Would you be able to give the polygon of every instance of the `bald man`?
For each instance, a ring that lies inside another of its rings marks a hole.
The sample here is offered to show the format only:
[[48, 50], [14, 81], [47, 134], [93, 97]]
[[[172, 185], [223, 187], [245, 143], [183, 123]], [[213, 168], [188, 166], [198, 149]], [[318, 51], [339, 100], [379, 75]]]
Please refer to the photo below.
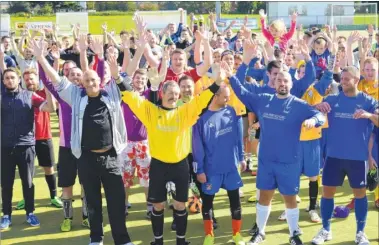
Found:
[[296, 200], [299, 189], [301, 170], [300, 162], [298, 160], [298, 150], [299, 148], [301, 127], [303, 122], [305, 127], [310, 128], [321, 126], [325, 121], [325, 117], [318, 111], [313, 108], [304, 101], [290, 94], [293, 83], [289, 72], [280, 71], [277, 76], [275, 82], [276, 94], [256, 94], [246, 90], [236, 76], [229, 73], [231, 85], [238, 98], [244, 103], [249, 110], [255, 112], [260, 119], [261, 133], [258, 166], [257, 183], [257, 187], [260, 191], [259, 203], [257, 205], [257, 211], [256, 220], [258, 228], [248, 244], [259, 244], [265, 240], [265, 232], [264, 232], [271, 208], [271, 201], [276, 188], [278, 188], [285, 201], [287, 217], [290, 233], [290, 244], [297, 245], [303, 244], [299, 236], [300, 234], [298, 227], [299, 211]]
[[118, 156], [126, 146], [127, 136], [121, 105], [121, 96], [119, 88], [113, 78], [104, 88], [100, 88], [100, 79], [95, 71], [89, 70], [84, 73], [82, 82], [83, 88], [75, 85], [66, 78], [60, 78], [58, 74], [49, 64], [43, 54], [43, 48], [34, 42], [34, 51], [39, 62], [45, 72], [50, 79], [59, 95], [72, 109], [71, 140], [71, 152], [80, 162], [78, 166], [79, 176], [84, 188], [86, 195], [90, 227], [90, 245], [102, 245], [104, 236], [103, 227], [101, 186], [103, 186], [107, 202], [108, 214], [114, 243], [118, 245], [132, 245], [125, 223], [125, 194], [123, 184], [121, 166]]
[[196, 172], [198, 181], [202, 184], [201, 187], [203, 193], [202, 198], [203, 203], [202, 212], [205, 234], [204, 245], [209, 245], [214, 244], [213, 221], [213, 209], [212, 211], [214, 197], [221, 187], [227, 191], [229, 198], [232, 220], [233, 240], [236, 245], [244, 245], [243, 239], [240, 233], [241, 223], [241, 205], [239, 192], [239, 188], [243, 186], [242, 180], [238, 172], [238, 164], [243, 172], [246, 167], [242, 147], [242, 128], [241, 117], [237, 116], [235, 111], [232, 106], [227, 105], [230, 97], [230, 89], [223, 83], [213, 99], [208, 109], [200, 118], [193, 128], [193, 145], [194, 171]]

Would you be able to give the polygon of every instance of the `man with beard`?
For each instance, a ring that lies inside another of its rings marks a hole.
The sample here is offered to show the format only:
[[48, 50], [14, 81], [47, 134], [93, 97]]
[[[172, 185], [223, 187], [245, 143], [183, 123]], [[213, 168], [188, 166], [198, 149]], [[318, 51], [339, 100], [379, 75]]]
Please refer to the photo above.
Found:
[[201, 184], [202, 196], [202, 212], [205, 234], [204, 245], [214, 245], [214, 238], [212, 217], [213, 211], [213, 201], [216, 193], [222, 188], [226, 190], [228, 194], [232, 219], [232, 236], [233, 242], [237, 245], [246, 245], [240, 233], [242, 221], [241, 204], [239, 192], [239, 188], [243, 186], [242, 180], [238, 172], [238, 166], [240, 163], [241, 171], [244, 171], [246, 167], [243, 154], [240, 147], [242, 139], [242, 128], [241, 117], [237, 116], [235, 111], [232, 107], [227, 105], [229, 99], [230, 93], [229, 87], [223, 84], [215, 95], [207, 110], [203, 113], [198, 121], [193, 128], [193, 149], [194, 167], [198, 180]]
[[[276, 94], [258, 94], [247, 91], [240, 82], [236, 76], [232, 76], [232, 69], [224, 64], [225, 70], [227, 75], [230, 79], [231, 85], [238, 98], [245, 104], [250, 111], [254, 111], [260, 119], [260, 127], [262, 132], [260, 140], [257, 180], [257, 187], [260, 191], [259, 201], [257, 205], [257, 215], [256, 219], [258, 228], [248, 244], [253, 245], [263, 242], [265, 238], [265, 228], [270, 212], [272, 199], [276, 188], [278, 188], [285, 201], [286, 207], [287, 220], [290, 232], [290, 244], [302, 245], [298, 228], [299, 210], [297, 206], [296, 197], [298, 193], [299, 189], [301, 170], [300, 164], [297, 158], [300, 136], [301, 127], [303, 122], [305, 127], [310, 128], [321, 126], [325, 121], [325, 117], [319, 112], [303, 101], [290, 94], [291, 89], [293, 85], [290, 73], [281, 71], [277, 75], [275, 82]], [[247, 39], [247, 47], [245, 50], [251, 49], [251, 42]]]
[[26, 222], [33, 226], [39, 226], [40, 223], [37, 217], [33, 214], [34, 210], [34, 189], [33, 178], [35, 167], [34, 168], [35, 150], [34, 121], [34, 109], [38, 107], [40, 111], [49, 112], [54, 111], [54, 105], [50, 93], [46, 92], [47, 100], [33, 92], [21, 88], [19, 78], [15, 69], [5, 69], [3, 72], [4, 81], [3, 82], [5, 88], [2, 92], [1, 107], [1, 166], [1, 181], [2, 207], [3, 215], [0, 222], [0, 230], [7, 229], [12, 223], [11, 215], [12, 213], [12, 200], [16, 166], [18, 167], [23, 189], [23, 195], [25, 200]]
[[[35, 125], [35, 133], [36, 143], [35, 147], [36, 155], [38, 160], [38, 164], [42, 167], [45, 173], [45, 179], [47, 184], [49, 188], [50, 193], [51, 205], [52, 205], [58, 208], [62, 208], [62, 204], [61, 199], [57, 197], [56, 184], [56, 177], [54, 171], [54, 166], [55, 162], [54, 153], [51, 130], [50, 119], [50, 113], [48, 112], [41, 111], [36, 107], [34, 111]], [[46, 100], [46, 93], [44, 89], [39, 89], [39, 81], [37, 71], [33, 69], [26, 69], [23, 74], [24, 80], [27, 90], [34, 92]], [[25, 205], [24, 200], [23, 200], [18, 203], [17, 208], [19, 209], [23, 209]]]
[[324, 113], [328, 113], [328, 121], [329, 125], [326, 146], [326, 161], [324, 166], [322, 179], [323, 189], [321, 203], [322, 228], [313, 239], [312, 243], [317, 245], [323, 243], [332, 239], [331, 224], [331, 220], [334, 208], [334, 196], [338, 186], [342, 186], [346, 175], [347, 176], [355, 198], [355, 214], [357, 226], [355, 243], [359, 245], [368, 245], [369, 241], [364, 232], [367, 217], [368, 207], [368, 202], [366, 194], [367, 161], [369, 160], [369, 143], [370, 135], [373, 130], [373, 124], [378, 127], [379, 125], [379, 115], [374, 114], [378, 112], [378, 102], [370, 96], [358, 90], [358, 85], [360, 78], [360, 72], [355, 66], [347, 66], [342, 70], [341, 79], [342, 92], [337, 95], [330, 95], [320, 104], [315, 107]]
[[[39, 64], [40, 78], [47, 89], [49, 90], [59, 103], [59, 115], [60, 137], [60, 144], [58, 158], [59, 169], [58, 172], [58, 186], [62, 188], [62, 201], [63, 205], [64, 219], [60, 226], [61, 231], [66, 232], [71, 231], [72, 226], [73, 214], [72, 197], [73, 199], [73, 186], [75, 182], [78, 170], [78, 161], [71, 152], [71, 119], [72, 109], [59, 95], [52, 82], [47, 78], [43, 68]], [[78, 87], [81, 83], [83, 74], [80, 68], [79, 68], [71, 61], [66, 61], [63, 67], [63, 73], [67, 76], [68, 80]], [[83, 188], [81, 188], [82, 210], [82, 226], [89, 227], [88, 215], [85, 197]]]

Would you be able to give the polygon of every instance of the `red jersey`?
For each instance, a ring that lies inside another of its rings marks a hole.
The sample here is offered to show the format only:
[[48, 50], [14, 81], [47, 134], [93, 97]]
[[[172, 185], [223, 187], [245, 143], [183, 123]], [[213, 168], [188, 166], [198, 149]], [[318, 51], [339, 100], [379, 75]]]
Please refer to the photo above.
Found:
[[[38, 140], [51, 139], [52, 137], [50, 123], [50, 113], [41, 111], [40, 112], [39, 107], [35, 107], [34, 109], [35, 129], [35, 136], [36, 140]], [[45, 99], [46, 99], [46, 95], [45, 90], [41, 90], [34, 92], [38, 95]]]

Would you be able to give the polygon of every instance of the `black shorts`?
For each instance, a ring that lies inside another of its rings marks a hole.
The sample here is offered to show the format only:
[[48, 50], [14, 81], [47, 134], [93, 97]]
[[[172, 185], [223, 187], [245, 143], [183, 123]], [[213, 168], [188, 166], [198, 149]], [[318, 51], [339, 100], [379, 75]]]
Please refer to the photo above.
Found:
[[52, 139], [46, 139], [42, 140], [36, 140], [35, 148], [36, 154], [38, 161], [39, 166], [46, 167], [53, 167], [55, 163], [54, 151], [53, 146]]
[[165, 163], [158, 160], [152, 157], [151, 161], [149, 173], [150, 183], [149, 181], [148, 201], [152, 203], [161, 203], [167, 201], [167, 193], [166, 184], [171, 181], [175, 184], [175, 192], [173, 195], [173, 199], [179, 202], [188, 202], [188, 194], [189, 172], [188, 160], [186, 158], [179, 162], [174, 164]]
[[[60, 146], [59, 150], [58, 169], [58, 187], [69, 187], [74, 185], [76, 180], [76, 176], [78, 175], [78, 160], [72, 153], [70, 148]], [[79, 181], [80, 183], [80, 178]]]

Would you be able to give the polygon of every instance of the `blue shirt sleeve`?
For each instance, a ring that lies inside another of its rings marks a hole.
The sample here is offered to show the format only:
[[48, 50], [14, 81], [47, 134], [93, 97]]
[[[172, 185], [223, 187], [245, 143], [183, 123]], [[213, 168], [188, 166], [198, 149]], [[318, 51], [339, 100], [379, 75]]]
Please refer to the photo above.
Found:
[[204, 173], [204, 166], [205, 152], [204, 145], [202, 139], [202, 129], [203, 125], [201, 119], [199, 119], [192, 129], [192, 152], [194, 161], [197, 165], [197, 169], [196, 174], [199, 174]]
[[299, 98], [301, 98], [310, 85], [315, 81], [316, 75], [314, 65], [312, 61], [308, 61], [305, 66], [305, 73], [304, 77], [293, 83], [293, 87], [291, 90], [291, 94]]
[[256, 81], [260, 81], [263, 80], [265, 72], [266, 72], [266, 69], [261, 69], [249, 68], [247, 72], [247, 76], [249, 76], [256, 80]]
[[244, 87], [236, 76], [233, 76], [229, 78], [230, 84], [233, 90], [238, 98], [250, 111], [254, 111], [255, 112], [259, 107], [259, 103], [260, 99], [258, 95], [254, 93], [250, 92]]
[[10, 56], [6, 55], [4, 57], [4, 61], [6, 65], [7, 68], [11, 67], [16, 68], [16, 63]]
[[323, 75], [319, 81], [315, 83], [314, 87], [320, 95], [324, 96], [326, 91], [330, 85], [333, 81], [333, 74], [331, 71], [327, 70], [328, 71], [325, 71]]
[[237, 134], [238, 150], [238, 161], [240, 162], [244, 160], [244, 155], [243, 138], [243, 121], [241, 116], [237, 116], [235, 115], [237, 118], [237, 128], [238, 136]]
[[300, 105], [301, 106], [298, 115], [303, 118], [300, 119], [303, 121], [313, 118], [316, 119], [316, 123], [315, 127], [319, 127], [323, 125], [325, 123], [326, 119], [326, 117], [319, 111], [305, 102], [301, 100]]

